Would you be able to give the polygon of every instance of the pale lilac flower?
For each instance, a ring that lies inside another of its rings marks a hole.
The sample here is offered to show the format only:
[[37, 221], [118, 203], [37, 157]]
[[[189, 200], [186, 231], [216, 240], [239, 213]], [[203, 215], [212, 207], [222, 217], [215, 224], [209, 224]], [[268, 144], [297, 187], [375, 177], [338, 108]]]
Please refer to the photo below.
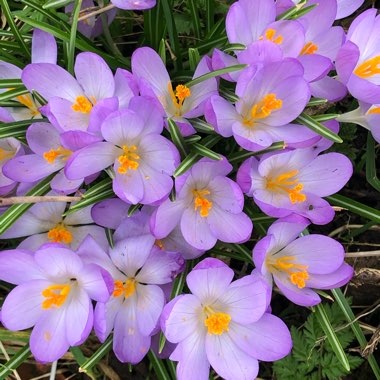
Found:
[[[114, 329], [113, 346], [115, 354], [120, 361], [135, 364], [141, 361], [148, 351], [151, 345], [151, 335], [155, 334], [158, 321], [165, 303], [165, 297], [160, 285], [171, 283], [175, 277], [183, 268], [184, 261], [178, 253], [162, 251], [154, 245], [155, 240], [151, 233], [127, 238], [117, 242], [108, 255], [91, 239], [87, 239], [78, 251], [79, 256], [87, 263], [96, 263], [111, 274], [114, 281], [114, 291], [108, 302], [98, 302], [95, 309], [94, 329], [99, 339], [103, 342]], [[91, 246], [91, 250], [86, 249]]]
[[103, 302], [107, 301], [113, 289], [113, 284], [109, 274], [95, 264], [85, 264], [76, 253], [58, 244], [50, 244], [42, 247], [35, 253], [20, 249], [0, 252], [0, 276], [1, 280], [17, 285], [7, 296], [2, 306], [1, 313], [1, 322], [8, 329], [14, 331], [23, 330], [33, 327], [30, 339], [30, 346], [32, 353], [39, 362], [52, 362], [63, 356], [70, 346], [78, 346], [86, 340], [93, 326], [93, 311], [92, 300]]
[[296, 238], [309, 224], [309, 220], [294, 214], [278, 220], [268, 229], [267, 236], [259, 241], [253, 249], [253, 258], [256, 268], [272, 286], [272, 278], [277, 286], [288, 299], [301, 306], [312, 306], [321, 302], [320, 296], [312, 289], [332, 289], [345, 285], [353, 275], [353, 268], [344, 262], [345, 251], [342, 245], [330, 237], [314, 234]]
[[265, 281], [257, 276], [247, 276], [232, 282], [234, 271], [219, 259], [207, 258], [195, 266], [186, 279], [187, 285], [192, 294], [180, 295], [165, 306], [161, 319], [161, 327], [168, 341], [178, 344], [169, 359], [178, 362], [176, 370], [178, 380], [205, 380], [209, 378], [210, 364], [220, 377], [227, 380], [243, 380], [256, 378], [258, 371], [258, 360], [271, 361], [280, 359], [290, 352], [292, 345], [290, 333], [285, 324], [278, 318], [270, 314], [266, 313], [270, 300], [271, 293]]

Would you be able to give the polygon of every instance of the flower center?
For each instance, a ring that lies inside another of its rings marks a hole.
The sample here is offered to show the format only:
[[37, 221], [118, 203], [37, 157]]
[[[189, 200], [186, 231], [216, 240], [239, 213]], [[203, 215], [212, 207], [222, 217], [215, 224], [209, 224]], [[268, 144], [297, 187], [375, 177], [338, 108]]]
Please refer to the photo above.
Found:
[[46, 298], [42, 303], [42, 309], [49, 309], [54, 306], [59, 307], [63, 305], [66, 300], [71, 288], [70, 285], [66, 284], [60, 284], [56, 285], [52, 285], [48, 287], [42, 291], [42, 295]]
[[139, 163], [137, 162], [140, 158], [140, 156], [136, 153], [137, 149], [138, 148], [134, 145], [133, 145], [129, 147], [123, 144], [122, 148], [124, 153], [123, 155], [119, 156], [118, 161], [121, 165], [118, 169], [119, 174], [126, 174], [129, 169], [133, 170], [137, 170], [138, 166], [139, 168]]
[[215, 335], [221, 335], [225, 332], [229, 332], [229, 324], [231, 320], [231, 316], [229, 314], [220, 312], [215, 312], [209, 307], [205, 307], [204, 310], [207, 314], [207, 318], [205, 319], [204, 324], [207, 328], [210, 335], [214, 334]]
[[36, 116], [40, 115], [40, 113], [37, 107], [32, 98], [29, 94], [24, 94], [26, 95], [21, 95], [16, 97], [16, 98], [19, 102], [25, 106], [31, 111], [32, 115], [32, 116]]
[[318, 46], [312, 42], [307, 42], [309, 43], [306, 43], [300, 53], [300, 55], [309, 55], [313, 54], [318, 50]]
[[6, 159], [9, 159], [13, 157], [16, 152], [15, 151], [11, 151], [4, 149], [0, 148], [0, 162]]
[[175, 116], [181, 116], [181, 109], [185, 99], [191, 96], [191, 92], [189, 88], [185, 85], [177, 85], [174, 93], [173, 88], [171, 82], [169, 82], [168, 85], [168, 90], [173, 104], [177, 110], [176, 111]]
[[194, 208], [195, 212], [199, 207], [200, 209], [200, 216], [202, 217], [206, 217], [209, 215], [209, 211], [212, 207], [213, 203], [206, 198], [206, 196], [210, 195], [210, 191], [206, 189], [202, 190], [200, 190], [194, 189], [192, 192], [194, 196]]
[[71, 232], [67, 230], [65, 226], [61, 223], [59, 223], [53, 228], [49, 230], [48, 234], [48, 238], [51, 242], [55, 243], [59, 243], [70, 244], [72, 241], [73, 237]]
[[307, 270], [309, 266], [305, 265], [301, 265], [293, 262], [296, 258], [293, 256], [283, 256], [273, 261], [273, 258], [270, 258], [267, 263], [270, 271], [276, 270], [284, 272], [288, 274], [291, 282], [299, 288], [301, 289], [305, 287], [306, 285], [305, 281], [309, 279], [309, 275]]
[[380, 73], [380, 55], [365, 61], [357, 67], [354, 71], [354, 73], [358, 76], [362, 78], [368, 78]]
[[266, 36], [261, 36], [260, 35], [259, 40], [264, 40], [264, 38], [276, 44], [281, 44], [283, 41], [283, 36], [281, 35], [276, 36], [277, 31], [274, 29], [269, 28], [269, 29], [266, 30], [265, 35]]
[[283, 192], [287, 193], [292, 204], [299, 202], [304, 202], [306, 199], [306, 195], [301, 193], [303, 189], [303, 184], [298, 182], [300, 181], [296, 178], [293, 178], [298, 174], [298, 170], [294, 170], [281, 174], [273, 179], [271, 178], [267, 179], [266, 188], [276, 192]]
[[77, 97], [76, 97], [75, 101], [72, 105], [71, 107], [75, 112], [79, 112], [87, 114], [91, 112], [92, 109], [94, 104], [96, 103], [96, 99], [92, 98], [91, 96], [91, 101], [84, 96], [82, 95]]
[[127, 279], [125, 283], [121, 282], [123, 281], [118, 280], [114, 282], [114, 288], [113, 295], [114, 297], [118, 297], [122, 295], [123, 293], [125, 298], [128, 298], [134, 294], [136, 290], [136, 280], [134, 279]]
[[271, 115], [272, 111], [282, 108], [282, 99], [277, 99], [275, 94], [267, 94], [257, 103], [253, 105], [250, 111], [250, 115], [244, 118], [243, 123], [251, 128], [258, 119], [264, 119]]
[[162, 241], [163, 240], [158, 239], [156, 241], [155, 239], [155, 244], [159, 249], [164, 250], [164, 245]]
[[66, 161], [72, 153], [72, 151], [61, 146], [60, 146], [56, 149], [52, 149], [49, 151], [48, 151], [43, 154], [44, 159], [50, 164], [52, 164], [55, 162], [56, 158], [60, 157], [63, 159], [62, 160]]

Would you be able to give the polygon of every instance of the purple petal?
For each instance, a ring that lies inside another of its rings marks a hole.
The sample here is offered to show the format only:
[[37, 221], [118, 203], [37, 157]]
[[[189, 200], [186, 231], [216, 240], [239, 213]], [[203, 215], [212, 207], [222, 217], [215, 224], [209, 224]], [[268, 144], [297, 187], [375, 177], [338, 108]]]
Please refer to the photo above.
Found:
[[47, 63], [56, 64], [57, 58], [57, 45], [54, 37], [50, 34], [39, 29], [35, 28], [33, 32], [32, 45], [32, 63]]
[[331, 289], [340, 287], [348, 283], [352, 277], [354, 273], [353, 269], [349, 264], [343, 263], [337, 270], [331, 273], [327, 274], [311, 274], [307, 284], [308, 287], [319, 289]]
[[58, 193], [71, 194], [77, 191], [81, 185], [82, 185], [83, 181], [82, 179], [76, 180], [69, 180], [65, 175], [63, 170], [62, 170], [57, 173], [57, 174], [52, 180], [50, 185], [52, 189], [53, 190]]
[[155, 7], [156, 3], [156, 0], [112, 0], [112, 3], [118, 8], [128, 10], [142, 10], [149, 9]]
[[107, 228], [116, 229], [120, 225], [123, 220], [127, 218], [130, 205], [127, 204], [121, 200], [116, 198], [108, 199], [97, 204], [92, 207], [91, 213], [92, 217], [96, 224]]
[[310, 83], [311, 92], [314, 97], [318, 97], [327, 99], [330, 101], [335, 102], [345, 97], [347, 93], [347, 89], [345, 85], [337, 80], [328, 76], [324, 77], [324, 78], [314, 82]]
[[352, 41], [347, 41], [342, 47], [339, 51], [336, 58], [336, 70], [338, 75], [338, 79], [345, 84], [348, 82], [357, 63], [359, 59], [360, 53], [358, 46], [351, 42]]
[[120, 68], [119, 67], [116, 71], [114, 79], [115, 81], [115, 89], [114, 94], [119, 100], [119, 104], [121, 108], [128, 107], [131, 99], [139, 94], [138, 84], [135, 77], [128, 71]]
[[337, 11], [336, 20], [344, 18], [351, 15], [353, 13], [364, 3], [364, 0], [337, 0], [337, 4], [338, 6]]
[[61, 134], [60, 137], [63, 145], [68, 149], [75, 151], [95, 143], [102, 141], [103, 140], [99, 137], [83, 131], [75, 130], [71, 130], [73, 131], [68, 131]]
[[32, 151], [37, 154], [41, 156], [46, 152], [50, 151], [50, 149], [57, 149], [61, 145], [59, 132], [51, 124], [42, 122], [40, 123], [33, 123], [28, 129], [26, 133], [27, 142]]

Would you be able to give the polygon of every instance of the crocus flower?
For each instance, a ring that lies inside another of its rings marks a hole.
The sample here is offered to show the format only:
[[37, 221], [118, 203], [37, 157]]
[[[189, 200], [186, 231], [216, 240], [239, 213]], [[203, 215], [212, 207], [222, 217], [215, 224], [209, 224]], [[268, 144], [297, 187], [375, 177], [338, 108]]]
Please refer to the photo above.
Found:
[[169, 359], [179, 362], [176, 369], [178, 380], [205, 380], [209, 378], [209, 372], [210, 364], [220, 377], [227, 380], [236, 380], [255, 379], [258, 373], [258, 360], [271, 361], [280, 359], [288, 354], [292, 346], [289, 330], [280, 319], [266, 312], [270, 299], [271, 294], [265, 281], [255, 276], [247, 276], [232, 282], [234, 271], [218, 259], [208, 258], [197, 264], [188, 275], [186, 281], [192, 294], [178, 296], [165, 306], [161, 319], [161, 327], [168, 341], [178, 344]]
[[81, 149], [71, 156], [65, 168], [65, 173], [68, 178], [75, 180], [91, 175], [114, 164], [115, 177], [113, 181], [113, 189], [117, 196], [126, 202], [134, 204], [140, 203], [149, 204], [159, 201], [168, 196], [173, 186], [172, 175], [179, 161], [179, 153], [171, 142], [160, 135], [163, 128], [163, 119], [161, 113], [149, 99], [137, 98], [139, 102], [138, 113], [128, 109], [117, 111], [108, 116], [101, 126], [101, 132], [106, 142], [98, 142]]
[[364, 0], [337, 0], [337, 11], [336, 20], [341, 19], [351, 15], [352, 14], [364, 3]]
[[244, 197], [239, 187], [235, 182], [225, 176], [232, 171], [232, 167], [225, 158], [219, 161], [203, 158], [184, 174], [176, 178], [175, 184], [177, 196], [173, 202], [168, 199], [160, 205], [152, 216], [151, 223], [152, 232], [157, 239], [165, 238], [178, 224], [186, 241], [195, 248], [202, 250], [211, 249], [216, 243], [218, 239], [225, 242], [243, 242], [249, 239], [252, 229], [252, 222], [243, 211]]
[[290, 124], [304, 109], [310, 97], [310, 92], [308, 84], [303, 78], [303, 66], [294, 59], [289, 58], [279, 62], [269, 63], [257, 71], [253, 66], [242, 73], [237, 82], [236, 95], [240, 98], [235, 107], [226, 100], [219, 96], [211, 97], [205, 112], [207, 121], [215, 127], [216, 131], [225, 137], [233, 136], [240, 146], [248, 150], [255, 151], [269, 147], [274, 142], [283, 140], [287, 144], [306, 142], [304, 146], [309, 146], [309, 140], [316, 136], [308, 128], [294, 124]]
[[[120, 361], [135, 364], [141, 361], [148, 351], [151, 344], [151, 335], [153, 335], [165, 302], [164, 292], [159, 285], [170, 283], [177, 274], [182, 270], [184, 261], [178, 253], [162, 251], [154, 246], [155, 238], [149, 234], [145, 234], [128, 238], [117, 242], [108, 255], [91, 239], [87, 239], [78, 251], [79, 256], [87, 263], [94, 263], [104, 268], [112, 275], [114, 282], [114, 291], [108, 302], [98, 302], [95, 309], [94, 329], [102, 343], [110, 333], [114, 329], [113, 340], [113, 346], [115, 354]], [[86, 249], [91, 246], [91, 250]]]
[[57, 244], [49, 244], [34, 252], [20, 249], [0, 252], [0, 276], [1, 280], [17, 285], [7, 296], [2, 306], [1, 315], [1, 322], [8, 329], [14, 331], [27, 329], [34, 326], [30, 339], [30, 347], [33, 354], [38, 361], [45, 362], [52, 362], [63, 356], [70, 346], [76, 346], [82, 344], [88, 336], [93, 326], [93, 308], [91, 300], [106, 302], [113, 288], [113, 284], [109, 274], [94, 264], [84, 264], [80, 257], [72, 251]]
[[380, 143], [380, 104], [371, 105], [363, 102], [359, 102], [359, 107], [356, 109], [347, 113], [339, 115], [336, 119], [341, 122], [352, 123], [358, 124], [367, 129], [371, 132], [375, 140]]
[[[7, 122], [32, 119], [37, 118], [41, 118], [41, 114], [39, 110], [39, 104], [34, 99], [31, 94], [22, 94], [13, 99], [18, 106], [20, 103], [25, 107], [0, 107], [0, 121]], [[38, 63], [42, 62], [55, 64], [57, 59], [57, 46], [54, 37], [48, 33], [38, 29], [34, 29], [32, 39], [32, 47], [31, 51], [32, 59], [32, 63]], [[0, 79], [21, 79], [22, 71], [20, 68], [12, 64], [5, 62], [0, 62]], [[7, 89], [0, 90], [0, 92], [6, 91], [10, 89]]]
[[99, 141], [98, 137], [87, 135], [88, 138], [83, 141], [79, 138], [72, 137], [69, 133], [61, 134], [50, 123], [38, 122], [31, 125], [28, 129], [26, 135], [28, 145], [34, 154], [20, 155], [13, 158], [6, 163], [3, 168], [3, 172], [6, 176], [15, 181], [31, 183], [42, 179], [53, 173], [58, 172], [51, 181], [51, 188], [56, 191], [68, 194], [75, 192], [83, 183], [84, 178], [79, 178], [75, 180], [71, 180], [67, 178], [63, 170], [69, 157], [73, 154], [73, 151], [93, 141]]
[[25, 152], [20, 142], [16, 139], [11, 137], [12, 138], [6, 138], [0, 139], [0, 195], [4, 195], [10, 192], [16, 186], [17, 182], [7, 177], [3, 172], [3, 166], [11, 159], [16, 156], [22, 155]]
[[380, 48], [377, 42], [380, 28], [380, 16], [376, 16], [377, 9], [369, 9], [358, 16], [352, 23], [348, 31], [346, 43], [342, 47], [339, 52], [336, 61], [336, 67], [339, 80], [345, 84], [352, 95], [359, 100], [371, 104], [375, 104], [380, 103]]
[[[133, 54], [132, 59], [132, 71], [139, 81], [141, 94], [157, 98], [159, 103], [164, 110], [167, 117], [172, 119], [177, 122], [181, 130], [182, 134], [186, 136], [196, 132], [187, 119], [202, 116], [203, 114], [204, 102], [211, 96], [217, 94], [217, 82], [215, 78], [208, 79], [190, 88], [182, 84], [177, 85], [174, 89], [165, 65], [158, 54], [151, 48], [145, 47], [137, 49]], [[192, 78], [196, 78], [210, 71], [208, 62], [209, 58], [205, 56], [199, 63]]]
[[[145, 206], [140, 210], [136, 211], [132, 216], [128, 216], [128, 212], [130, 205], [117, 198], [108, 199], [97, 204], [91, 209], [91, 215], [97, 225], [116, 230], [113, 236], [115, 242], [124, 239], [128, 237], [141, 235], [150, 234], [149, 219], [156, 208], [149, 206]], [[199, 250], [187, 243], [183, 236], [179, 224], [167, 236], [155, 242], [156, 246], [165, 251], [179, 252], [184, 259], [193, 259], [201, 256], [205, 251]]]
[[314, 289], [332, 289], [342, 286], [348, 282], [353, 274], [353, 268], [344, 262], [345, 251], [342, 245], [330, 237], [315, 234], [297, 238], [300, 233], [309, 225], [309, 221], [302, 217], [293, 214], [287, 217], [277, 220], [268, 230], [267, 236], [259, 241], [253, 250], [253, 260], [258, 271], [267, 279], [268, 283], [272, 285], [272, 279], [284, 295], [293, 302], [302, 306], [312, 306], [322, 301]]
[[[59, 243], [75, 250], [87, 235], [90, 235], [105, 249], [109, 246], [103, 228], [95, 225], [91, 215], [91, 207], [87, 207], [80, 210], [65, 217], [62, 216], [66, 207], [66, 202], [42, 202], [34, 205], [19, 218], [6, 232], [1, 235], [1, 239], [6, 239], [24, 237], [28, 237], [21, 242], [18, 248], [35, 250], [46, 243]], [[48, 195], [56, 195], [52, 193]]]
[[50, 63], [33, 63], [26, 66], [22, 73], [22, 80], [29, 91], [35, 90], [49, 102], [42, 110], [48, 117], [52, 124], [63, 131], [68, 130], [81, 130], [86, 131], [90, 124], [92, 114], [99, 108], [104, 106], [103, 100], [114, 97], [115, 85], [113, 74], [103, 58], [93, 53], [85, 52], [77, 55], [74, 68], [76, 79], [69, 73], [58, 65]]
[[263, 155], [260, 161], [253, 157], [245, 161], [238, 170], [237, 181], [245, 193], [253, 198], [262, 211], [271, 216], [282, 217], [295, 213], [310, 219], [313, 224], [327, 224], [334, 218], [334, 211], [327, 201], [322, 198], [338, 192], [346, 183], [352, 175], [352, 165], [350, 160], [344, 155], [337, 153], [329, 153], [320, 155], [312, 148], [307, 148], [273, 154]]

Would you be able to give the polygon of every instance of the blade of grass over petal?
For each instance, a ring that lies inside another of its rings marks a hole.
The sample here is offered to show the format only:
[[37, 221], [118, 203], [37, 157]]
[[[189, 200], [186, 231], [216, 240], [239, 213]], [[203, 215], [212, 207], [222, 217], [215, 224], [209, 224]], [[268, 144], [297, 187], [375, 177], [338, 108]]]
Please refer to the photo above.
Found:
[[18, 96], [23, 95], [29, 93], [29, 92], [24, 86], [20, 86], [20, 87], [13, 89], [7, 91], [0, 94], [0, 101], [4, 101], [12, 99], [17, 97]]
[[1, 79], [0, 82], [0, 88], [3, 89], [12, 89], [21, 87], [25, 88], [21, 79]]
[[111, 351], [113, 343], [113, 337], [110, 335], [105, 341], [95, 352], [92, 356], [82, 363], [79, 369], [79, 372], [83, 372], [86, 373], [92, 369], [101, 359]]
[[291, 16], [287, 18], [290, 20], [294, 20], [299, 18], [305, 15], [314, 9], [318, 4], [312, 4], [312, 5], [305, 7], [301, 9]]
[[213, 160], [222, 160], [222, 157], [217, 153], [199, 143], [193, 143], [192, 146], [192, 150], [196, 153], [202, 156], [207, 157]]
[[361, 203], [347, 197], [343, 196], [339, 194], [329, 196], [325, 199], [331, 204], [335, 206], [341, 207], [350, 211], [365, 218], [372, 220], [380, 224], [380, 211]]
[[221, 69], [210, 72], [200, 76], [190, 81], [185, 84], [188, 88], [195, 85], [201, 83], [206, 80], [212, 78], [228, 73], [242, 70], [243, 69], [248, 66], [245, 64], [238, 64]]
[[148, 358], [154, 369], [155, 375], [157, 376], [158, 380], [174, 380], [169, 375], [163, 361], [158, 358], [152, 350], [151, 349], [148, 353]]
[[27, 344], [17, 352], [10, 360], [0, 366], [0, 379], [7, 379], [11, 375], [13, 371], [19, 367], [31, 354], [29, 344]]
[[269, 147], [265, 149], [255, 152], [242, 151], [233, 154], [229, 157], [229, 161], [231, 164], [240, 162], [250, 157], [255, 156], [274, 151], [281, 150], [286, 148], [286, 146], [284, 142], [278, 142], [274, 143]]
[[304, 113], [302, 113], [295, 121], [307, 127], [315, 132], [320, 135], [334, 142], [338, 143], [342, 143], [343, 141], [337, 134], [333, 132], [310, 116]]
[[168, 127], [173, 143], [175, 144], [179, 151], [182, 157], [186, 157], [187, 153], [186, 143], [182, 135], [181, 134], [177, 125], [173, 120], [169, 118], [167, 121], [168, 121]]
[[[367, 346], [367, 340], [357, 321], [355, 321], [355, 316], [343, 293], [338, 287], [337, 289], [332, 289], [331, 291], [336, 301], [340, 307], [347, 320], [350, 324], [350, 326], [354, 333], [362, 349]], [[370, 354], [367, 359], [377, 380], [380, 380], [380, 368], [373, 354]]]
[[324, 309], [323, 304], [318, 304], [313, 308], [318, 321], [327, 337], [328, 340], [337, 358], [342, 365], [345, 370], [349, 372], [350, 370], [350, 366], [346, 355], [338, 338]]
[[135, 205], [131, 205], [128, 210], [128, 217], [131, 217], [141, 206], [141, 204], [137, 204]]
[[307, 0], [301, 0], [299, 3], [292, 7], [276, 17], [276, 20], [284, 20], [288, 19], [298, 12], [301, 8], [302, 9], [307, 2]]
[[370, 132], [368, 132], [367, 139], [366, 165], [366, 176], [367, 180], [371, 185], [375, 189], [380, 192], [380, 181], [378, 177], [377, 178], [376, 160], [375, 145], [375, 141]]

